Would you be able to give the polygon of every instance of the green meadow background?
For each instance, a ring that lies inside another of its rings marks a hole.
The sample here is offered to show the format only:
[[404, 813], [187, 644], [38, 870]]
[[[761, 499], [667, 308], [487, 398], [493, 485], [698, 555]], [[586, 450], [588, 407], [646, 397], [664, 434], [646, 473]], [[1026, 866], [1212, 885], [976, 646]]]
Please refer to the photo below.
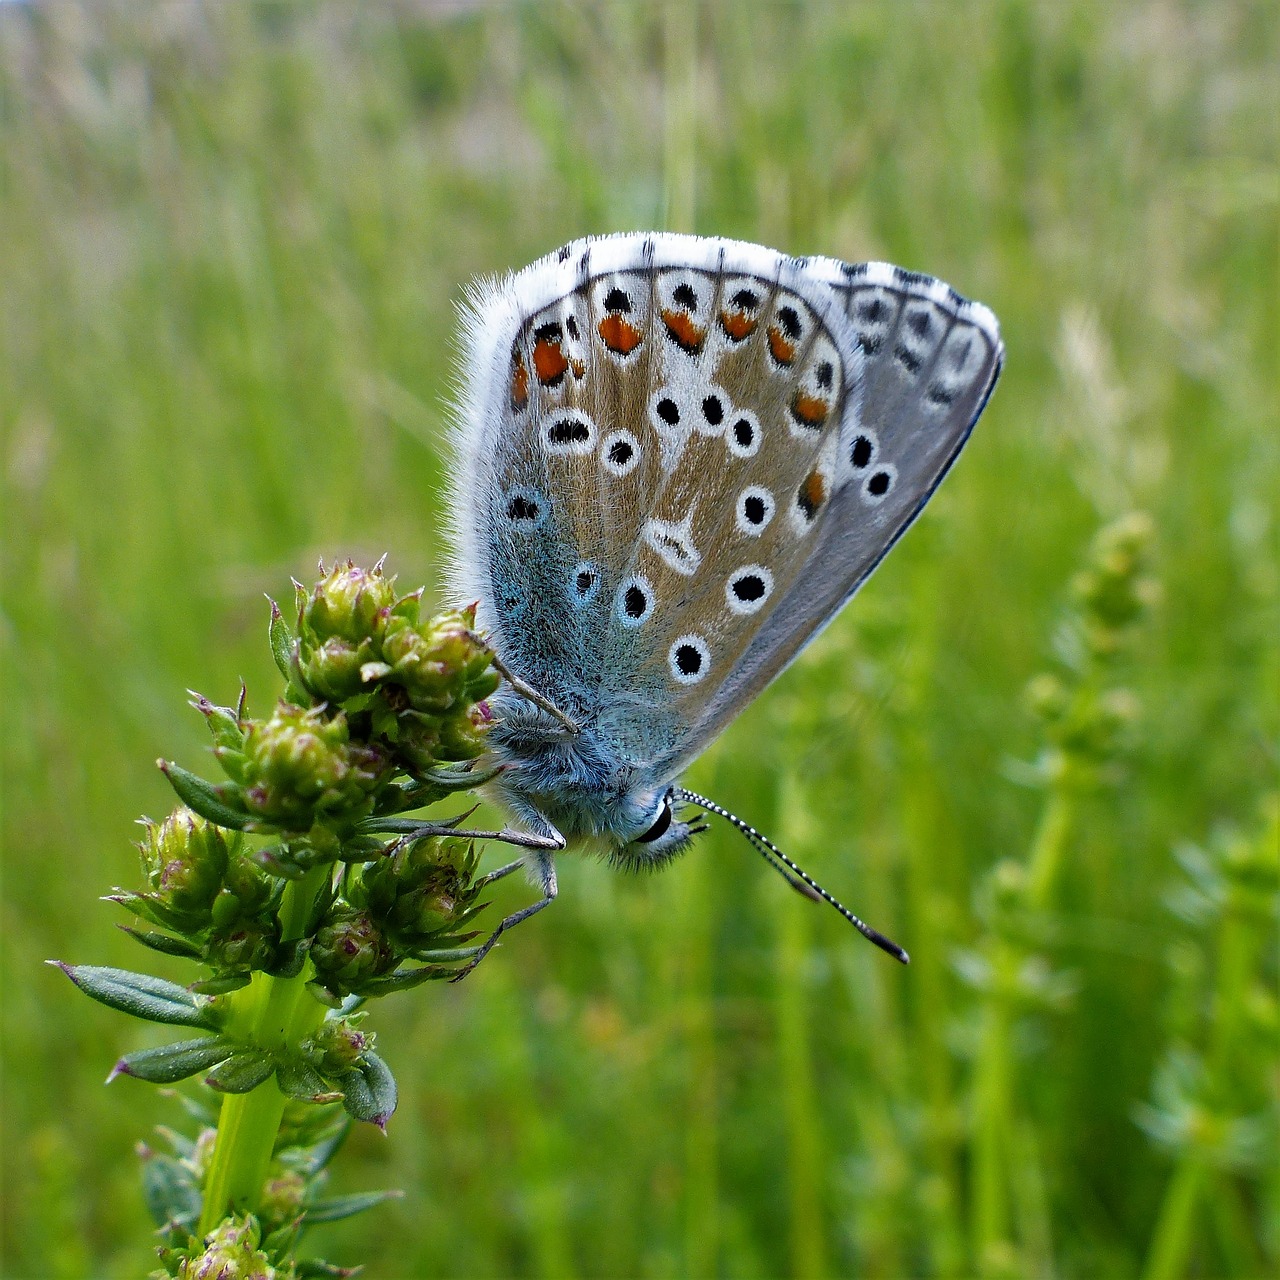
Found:
[[[717, 827], [663, 876], [636, 879], [566, 856], [558, 904], [515, 933], [464, 985], [425, 987], [376, 1006], [373, 1024], [402, 1089], [389, 1137], [358, 1131], [337, 1164], [335, 1189], [401, 1186], [404, 1200], [315, 1234], [315, 1248], [374, 1277], [1264, 1276], [1280, 1261], [1280, 1093], [1272, 859], [1280, 736], [1277, 370], [1277, 9], [1270, 3], [545, 3], [0, 3], [0, 405], [3, 421], [3, 1272], [14, 1277], [137, 1276], [152, 1256], [133, 1145], [183, 1113], [148, 1085], [102, 1081], [117, 1055], [167, 1036], [86, 1001], [44, 959], [161, 968], [112, 926], [121, 915], [97, 896], [137, 878], [134, 818], [171, 806], [156, 756], [214, 769], [187, 688], [262, 710], [276, 689], [263, 593], [285, 598], [321, 557], [383, 555], [406, 587], [441, 583], [446, 401], [453, 381], [456, 306], [470, 277], [518, 267], [584, 233], [659, 226], [757, 240], [791, 252], [889, 260], [940, 276], [999, 314], [1008, 350], [1006, 372], [967, 452], [924, 516], [845, 615], [693, 770], [689, 780], [771, 834], [834, 892], [913, 952], [905, 971], [785, 886], [735, 834]], [[1031, 677], [1054, 668], [1077, 574], [1098, 528], [1136, 509], [1153, 519], [1152, 571], [1163, 593], [1120, 676], [1143, 707], [1122, 765], [1065, 805], [1054, 889], [1008, 944], [992, 912], [993, 869], [1023, 866], [1052, 798], [1029, 782], [1044, 735], [1023, 694]], [[1260, 887], [1252, 917], [1231, 894], [1196, 912], [1178, 853], [1211, 869], [1250, 856]], [[1001, 945], [1012, 945], [1037, 1002], [981, 976]], [[502, 908], [528, 900], [525, 886], [504, 883]]]

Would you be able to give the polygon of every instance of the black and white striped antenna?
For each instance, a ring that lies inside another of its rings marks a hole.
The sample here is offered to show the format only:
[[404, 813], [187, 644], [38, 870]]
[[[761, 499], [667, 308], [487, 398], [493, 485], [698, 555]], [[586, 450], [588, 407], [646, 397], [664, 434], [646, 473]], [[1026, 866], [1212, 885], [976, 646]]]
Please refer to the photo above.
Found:
[[678, 788], [674, 795], [678, 801], [691, 803], [722, 818], [734, 826], [776, 871], [798, 892], [815, 901], [823, 901], [833, 907], [869, 941], [904, 964], [909, 964], [909, 955], [903, 948], [867, 924], [848, 909], [775, 845], [741, 818], [707, 798], [683, 788]]

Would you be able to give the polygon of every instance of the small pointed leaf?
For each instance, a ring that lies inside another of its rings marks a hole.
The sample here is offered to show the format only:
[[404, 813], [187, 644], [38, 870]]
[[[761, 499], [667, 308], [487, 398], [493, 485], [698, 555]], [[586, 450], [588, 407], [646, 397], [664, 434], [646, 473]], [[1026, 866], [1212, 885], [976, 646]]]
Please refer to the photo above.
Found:
[[323, 1076], [311, 1065], [299, 1058], [291, 1056], [281, 1061], [277, 1069], [277, 1083], [281, 1091], [291, 1097], [307, 1100], [314, 1100], [332, 1093]]
[[377, 998], [411, 989], [427, 981], [448, 979], [456, 973], [456, 969], [440, 965], [427, 965], [420, 968], [400, 971], [387, 977], [372, 979], [362, 984], [360, 989], [362, 994], [369, 998]]
[[216, 786], [173, 762], [160, 760], [157, 765], [165, 775], [179, 797], [189, 808], [215, 825], [234, 830], [243, 830], [250, 824], [250, 816], [245, 812], [232, 807], [228, 802], [225, 788]]
[[295, 641], [294, 637], [275, 600], [270, 599], [271, 613], [269, 628], [269, 638], [273, 657], [282, 677], [287, 681], [292, 677], [292, 663]]
[[153, 931], [142, 931], [126, 925], [117, 925], [121, 930], [144, 946], [161, 953], [184, 958], [199, 959], [203, 950], [184, 939]]
[[261, 1050], [255, 1049], [241, 1052], [227, 1059], [205, 1077], [205, 1083], [220, 1092], [236, 1094], [248, 1093], [271, 1077], [275, 1070], [275, 1063], [270, 1055]]
[[220, 1019], [207, 998], [160, 978], [108, 967], [86, 965], [74, 966], [52, 961], [83, 991], [92, 998], [108, 1006], [142, 1019], [167, 1024], [217, 1028]]
[[192, 984], [190, 990], [207, 995], [223, 995], [241, 989], [248, 985], [251, 979], [250, 973], [241, 971], [215, 975]]
[[304, 1223], [308, 1225], [335, 1221], [354, 1216], [389, 1201], [402, 1198], [404, 1194], [401, 1190], [386, 1190], [352, 1194], [321, 1200], [306, 1207], [304, 1211]]
[[184, 1226], [192, 1225], [200, 1214], [201, 1198], [190, 1170], [179, 1161], [161, 1154], [151, 1154], [146, 1159], [143, 1170], [144, 1194], [147, 1206], [153, 1220], [159, 1228], [173, 1223]]
[[212, 1036], [188, 1040], [135, 1052], [121, 1058], [112, 1073], [112, 1080], [118, 1075], [126, 1075], [152, 1083], [163, 1084], [174, 1083], [208, 1069], [225, 1060], [235, 1052], [236, 1044], [220, 1036]]
[[306, 1259], [295, 1262], [297, 1280], [348, 1280], [362, 1271], [362, 1266], [346, 1268], [331, 1264], [321, 1259]]

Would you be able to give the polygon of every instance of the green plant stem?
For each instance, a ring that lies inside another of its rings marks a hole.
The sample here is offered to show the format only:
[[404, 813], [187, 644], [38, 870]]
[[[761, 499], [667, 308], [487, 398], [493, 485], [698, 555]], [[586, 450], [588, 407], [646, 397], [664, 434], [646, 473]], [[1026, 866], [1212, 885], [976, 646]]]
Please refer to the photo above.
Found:
[[[804, 965], [810, 950], [808, 912], [795, 895], [788, 895], [776, 911], [780, 931], [775, 942], [780, 1079], [785, 1082], [782, 1094], [788, 1144], [790, 1273], [802, 1280], [818, 1280], [827, 1273], [824, 1214], [821, 1201], [822, 1163], [819, 1109], [814, 1078], [813, 1050], [809, 1035], [810, 1013]], [[811, 811], [796, 773], [788, 770], [781, 779], [778, 808], [782, 838], [786, 848], [804, 851], [812, 839]]]
[[1143, 1280], [1171, 1280], [1185, 1274], [1194, 1223], [1195, 1212], [1205, 1174], [1205, 1165], [1192, 1155], [1180, 1161], [1167, 1189], [1160, 1212]]
[[1043, 810], [1028, 858], [1027, 905], [1031, 910], [1043, 910], [1048, 906], [1066, 851], [1068, 837], [1075, 810], [1075, 796], [1067, 786], [1059, 784], [1052, 791]]
[[[210, 1232], [230, 1211], [245, 1212], [255, 1208], [266, 1177], [286, 1102], [273, 1077], [247, 1094], [228, 1095], [223, 1101], [214, 1151], [205, 1185], [200, 1234]], [[233, 1011], [227, 1027], [232, 1034], [264, 1049], [278, 1049], [297, 1042], [321, 1025], [326, 1009], [305, 991], [310, 962], [302, 972], [290, 979], [256, 973], [247, 987], [233, 996]], [[287, 942], [301, 937], [315, 900], [332, 873], [330, 866], [314, 868], [301, 880], [286, 885], [281, 908], [282, 939]]]
[[[991, 944], [992, 987], [984, 1014], [974, 1081], [974, 1184], [972, 1216], [975, 1263], [983, 1274], [1000, 1267], [1003, 1249], [1009, 1242], [1011, 1176], [1015, 1176], [1011, 1158], [1012, 1119], [1008, 1106], [1016, 1088], [1015, 1069], [1012, 1059], [1012, 1017], [1008, 994], [1022, 961], [1021, 947], [997, 938]], [[1048, 795], [1027, 858], [1026, 907], [1033, 912], [1048, 908], [1066, 852], [1076, 808], [1075, 794], [1070, 787], [1059, 782]]]
[[[990, 993], [983, 1017], [974, 1087], [974, 1127], [973, 1245], [975, 1263], [980, 1274], [988, 1274], [993, 1261], [1008, 1238], [1008, 1211], [1005, 1176], [1008, 1159], [1008, 1125], [1010, 1012], [999, 974], [993, 976], [997, 988]], [[998, 943], [992, 969], [1008, 962], [1007, 947]]]

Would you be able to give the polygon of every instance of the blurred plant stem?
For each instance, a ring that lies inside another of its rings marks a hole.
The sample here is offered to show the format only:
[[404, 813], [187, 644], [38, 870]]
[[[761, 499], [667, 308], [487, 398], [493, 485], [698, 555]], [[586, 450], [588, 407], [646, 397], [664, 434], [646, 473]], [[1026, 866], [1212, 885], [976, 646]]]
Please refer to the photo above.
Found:
[[[811, 950], [808, 904], [784, 894], [777, 910], [778, 925], [777, 952], [779, 1072], [788, 1146], [788, 1212], [790, 1273], [802, 1280], [816, 1280], [828, 1274], [822, 1201], [821, 1119], [815, 1092], [812, 1050], [808, 1030], [811, 1024], [806, 967]], [[777, 808], [781, 846], [803, 858], [813, 839], [812, 811], [795, 770], [788, 767], [780, 779]]]
[[[1027, 958], [1023, 946], [999, 937], [992, 942], [989, 957], [992, 974], [991, 996], [984, 1010], [973, 1087], [975, 1125], [973, 1143], [974, 1177], [973, 1213], [975, 1254], [983, 1276], [1006, 1276], [1016, 1255], [1010, 1242], [1010, 1202], [1019, 1188], [1011, 1176], [1019, 1164], [1029, 1165], [1033, 1179], [1040, 1180], [1040, 1172], [1033, 1149], [1023, 1144], [1024, 1162], [1015, 1158], [1015, 1120], [1010, 1108], [1017, 1091], [1011, 1040], [1016, 1013], [1019, 972]], [[1044, 912], [1049, 906], [1076, 817], [1077, 799], [1063, 774], [1048, 793], [1028, 856], [1024, 905], [1028, 912]]]
[[[212, 1231], [228, 1214], [254, 1212], [265, 1181], [287, 1100], [273, 1078], [249, 1093], [228, 1095], [223, 1099], [199, 1226], [202, 1235]], [[305, 990], [312, 966], [309, 960], [303, 970], [291, 978], [255, 973], [248, 986], [228, 997], [232, 1010], [227, 1027], [247, 1042], [271, 1049], [299, 1043], [321, 1026], [326, 1008]], [[319, 896], [332, 875], [332, 866], [322, 865], [312, 869], [301, 879], [285, 886], [280, 915], [283, 942], [301, 939]]]
[[937, 782], [937, 763], [926, 731], [928, 699], [938, 664], [941, 637], [938, 602], [941, 597], [936, 566], [929, 565], [927, 579], [917, 583], [910, 597], [917, 603], [911, 618], [912, 643], [903, 675], [902, 755], [897, 768], [905, 842], [908, 924], [912, 960], [908, 975], [912, 988], [914, 1061], [922, 1077], [926, 1111], [923, 1153], [930, 1177], [931, 1194], [927, 1198], [928, 1229], [926, 1235], [934, 1273], [945, 1278], [967, 1274], [960, 1173], [960, 1129], [953, 1065], [946, 1041], [949, 1014], [947, 954], [954, 941], [948, 930], [949, 892], [943, 871], [954, 852], [945, 846], [954, 839]]
[[1085, 793], [1114, 779], [1139, 709], [1131, 692], [1114, 684], [1115, 665], [1131, 651], [1138, 626], [1156, 595], [1156, 583], [1144, 573], [1146, 556], [1153, 530], [1149, 517], [1133, 512], [1103, 527], [1094, 538], [1085, 566], [1072, 582], [1075, 604], [1055, 638], [1061, 670], [1034, 678], [1027, 698], [1043, 723], [1044, 745], [1033, 775], [1044, 789], [1044, 800], [1026, 858], [1000, 860], [991, 870], [980, 889], [980, 911], [987, 929], [976, 951], [961, 957], [961, 972], [981, 994], [972, 1082], [972, 1163], [971, 1222], [973, 1258], [981, 1276], [994, 1280], [1024, 1275], [1051, 1276], [1054, 1270], [1042, 1163], [1033, 1123], [1016, 1112], [1015, 1100], [1022, 1095], [1015, 1042], [1019, 1017], [1064, 1007], [1072, 997], [1074, 981], [1069, 974], [1053, 972], [1038, 948], [1036, 924], [1053, 906]]
[[1197, 1227], [1205, 1220], [1211, 1225], [1225, 1275], [1265, 1274], [1269, 1265], [1257, 1246], [1238, 1176], [1265, 1170], [1274, 1153], [1280, 1110], [1274, 1071], [1280, 1039], [1280, 1005], [1274, 987], [1275, 932], [1280, 910], [1280, 796], [1265, 801], [1261, 821], [1256, 832], [1221, 831], [1205, 850], [1188, 846], [1177, 853], [1187, 878], [1170, 896], [1171, 909], [1197, 928], [1197, 969], [1215, 968], [1212, 988], [1195, 1002], [1199, 1015], [1191, 1027], [1179, 1026], [1155, 1078], [1152, 1103], [1138, 1108], [1137, 1122], [1159, 1144], [1175, 1152], [1174, 1169], [1159, 1209], [1142, 1280], [1173, 1280], [1205, 1261], [1196, 1257]]

